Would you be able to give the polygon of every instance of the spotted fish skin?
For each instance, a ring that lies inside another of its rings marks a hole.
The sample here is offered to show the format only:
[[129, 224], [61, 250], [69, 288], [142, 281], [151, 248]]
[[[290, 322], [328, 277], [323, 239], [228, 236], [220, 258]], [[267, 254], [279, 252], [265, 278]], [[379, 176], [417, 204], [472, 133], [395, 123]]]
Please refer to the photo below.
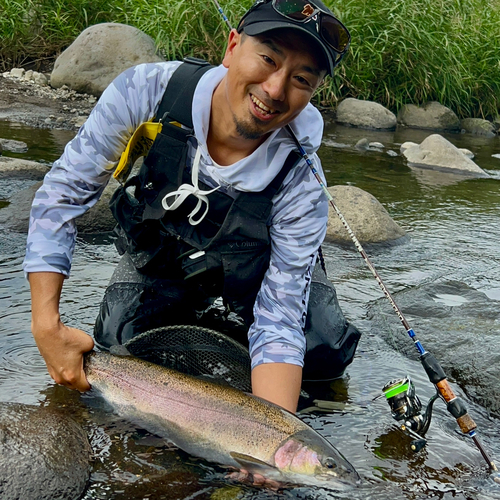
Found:
[[177, 446], [190, 454], [219, 464], [260, 474], [284, 484], [305, 484], [337, 489], [356, 484], [360, 478], [352, 465], [327, 441], [293, 414], [276, 405], [228, 386], [220, 385], [186, 375], [134, 357], [93, 352], [85, 359], [85, 371], [92, 390], [99, 393], [113, 408], [121, 416], [153, 433], [171, 440]]

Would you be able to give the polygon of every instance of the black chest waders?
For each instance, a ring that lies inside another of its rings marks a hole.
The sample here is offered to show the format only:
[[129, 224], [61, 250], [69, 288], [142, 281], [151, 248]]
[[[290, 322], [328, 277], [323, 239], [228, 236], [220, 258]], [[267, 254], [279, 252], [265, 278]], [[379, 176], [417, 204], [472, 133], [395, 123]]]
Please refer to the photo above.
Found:
[[[113, 196], [110, 207], [118, 223], [116, 247], [125, 259], [116, 270], [123, 275], [133, 276], [134, 286], [121, 290], [114, 302], [126, 322], [113, 317], [112, 300], [105, 299], [95, 329], [97, 342], [104, 347], [125, 342], [151, 328], [196, 321], [197, 316], [181, 307], [201, 287], [206, 296], [221, 296], [232, 311], [244, 320], [246, 331], [253, 321], [253, 306], [270, 260], [269, 218], [273, 198], [288, 173], [300, 159], [294, 151], [290, 154], [280, 172], [267, 188], [259, 193], [238, 192], [234, 198], [216, 191], [208, 195], [210, 209], [204, 220], [194, 227], [187, 219], [198, 200], [190, 195], [178, 209], [166, 212], [161, 203], [165, 195], [178, 189], [181, 184], [191, 182], [186, 167], [188, 141], [193, 135], [192, 114], [192, 98], [199, 79], [211, 66], [202, 61], [195, 60], [182, 64], [171, 78], [155, 118], [162, 126], [151, 147], [137, 176], [130, 178]], [[305, 362], [304, 379], [323, 380], [340, 377], [353, 358], [360, 335], [345, 319], [336, 298], [335, 290], [318, 265], [311, 282], [311, 298], [306, 325], [307, 352]], [[173, 305], [165, 311], [156, 305], [146, 307], [147, 303], [156, 304], [159, 291], [170, 288], [165, 294], [165, 301]], [[150, 289], [144, 297], [134, 298], [135, 286]], [[199, 181], [200, 190], [208, 190], [212, 188]], [[140, 304], [136, 307], [126, 305], [130, 301]], [[115, 330], [113, 334], [106, 333], [108, 329]], [[112, 278], [116, 287], [118, 278]]]

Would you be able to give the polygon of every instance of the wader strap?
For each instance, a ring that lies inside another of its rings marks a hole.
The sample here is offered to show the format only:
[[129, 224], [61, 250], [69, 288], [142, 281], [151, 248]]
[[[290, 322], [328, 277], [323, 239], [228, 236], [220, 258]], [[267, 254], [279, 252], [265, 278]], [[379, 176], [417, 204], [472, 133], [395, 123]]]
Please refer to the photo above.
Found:
[[167, 113], [168, 121], [176, 121], [191, 129], [193, 128], [192, 117], [192, 101], [195, 89], [202, 75], [213, 66], [203, 60], [195, 58], [187, 57], [181, 65], [177, 68], [169, 81], [155, 117], [154, 121], [166, 121], [164, 117]]

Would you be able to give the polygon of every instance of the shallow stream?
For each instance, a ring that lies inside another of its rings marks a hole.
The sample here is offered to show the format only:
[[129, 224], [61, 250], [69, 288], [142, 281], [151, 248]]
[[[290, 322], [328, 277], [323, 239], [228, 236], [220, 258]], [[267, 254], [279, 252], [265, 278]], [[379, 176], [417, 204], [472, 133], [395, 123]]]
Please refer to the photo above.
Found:
[[[420, 143], [429, 133], [424, 131], [372, 132], [330, 125], [326, 128], [321, 156], [329, 184], [352, 184], [373, 194], [410, 236], [405, 243], [388, 246], [367, 246], [367, 252], [397, 302], [401, 306], [423, 345], [442, 361], [454, 390], [466, 400], [469, 412], [478, 425], [478, 435], [496, 463], [500, 463], [500, 351], [500, 255], [497, 248], [500, 231], [500, 160], [491, 156], [500, 153], [500, 138], [486, 139], [465, 135], [446, 135], [451, 142], [474, 152], [476, 163], [491, 175], [491, 179], [465, 180], [438, 171], [409, 169], [399, 152], [399, 144], [408, 140]], [[364, 479], [361, 488], [341, 494], [320, 489], [298, 488], [282, 493], [283, 498], [413, 499], [428, 498], [485, 500], [500, 499], [500, 486], [489, 477], [486, 464], [471, 440], [458, 433], [456, 423], [441, 402], [437, 401], [425, 449], [416, 454], [409, 449], [410, 439], [398, 429], [380, 392], [385, 382], [410, 374], [424, 405], [434, 392], [422, 367], [413, 354], [413, 345], [362, 259], [352, 246], [324, 245], [327, 268], [347, 317], [362, 330], [363, 336], [354, 361], [344, 378], [325, 388], [305, 388], [318, 399], [336, 401], [336, 410], [303, 414], [303, 419], [325, 436], [348, 458]], [[0, 400], [63, 407], [80, 419], [88, 430], [95, 453], [90, 484], [84, 498], [141, 499], [145, 498], [196, 499], [276, 498], [276, 493], [228, 483], [222, 469], [169, 448], [165, 442], [112, 415], [96, 400], [53, 385], [30, 333], [30, 294], [20, 266], [24, 255], [25, 235], [3, 232], [0, 244]], [[88, 237], [78, 239], [71, 278], [65, 282], [61, 307], [64, 321], [90, 333], [103, 292], [118, 258], [107, 237]], [[60, 155], [72, 132], [33, 129], [0, 121], [0, 137], [25, 141], [29, 147], [28, 153], [10, 155], [50, 163]], [[0, 185], [0, 206], [16, 190], [28, 186], [31, 181], [3, 180]], [[353, 147], [361, 137], [384, 144], [384, 149], [359, 152]]]

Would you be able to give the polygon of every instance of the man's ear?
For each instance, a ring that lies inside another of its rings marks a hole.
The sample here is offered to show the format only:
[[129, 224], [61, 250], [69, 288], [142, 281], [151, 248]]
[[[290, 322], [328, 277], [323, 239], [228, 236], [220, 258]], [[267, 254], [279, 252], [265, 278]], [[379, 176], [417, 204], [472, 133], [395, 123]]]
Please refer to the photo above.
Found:
[[224, 57], [222, 63], [224, 67], [229, 68], [230, 63], [236, 49], [239, 45], [241, 41], [242, 35], [233, 28], [230, 32], [228, 39], [228, 43]]

